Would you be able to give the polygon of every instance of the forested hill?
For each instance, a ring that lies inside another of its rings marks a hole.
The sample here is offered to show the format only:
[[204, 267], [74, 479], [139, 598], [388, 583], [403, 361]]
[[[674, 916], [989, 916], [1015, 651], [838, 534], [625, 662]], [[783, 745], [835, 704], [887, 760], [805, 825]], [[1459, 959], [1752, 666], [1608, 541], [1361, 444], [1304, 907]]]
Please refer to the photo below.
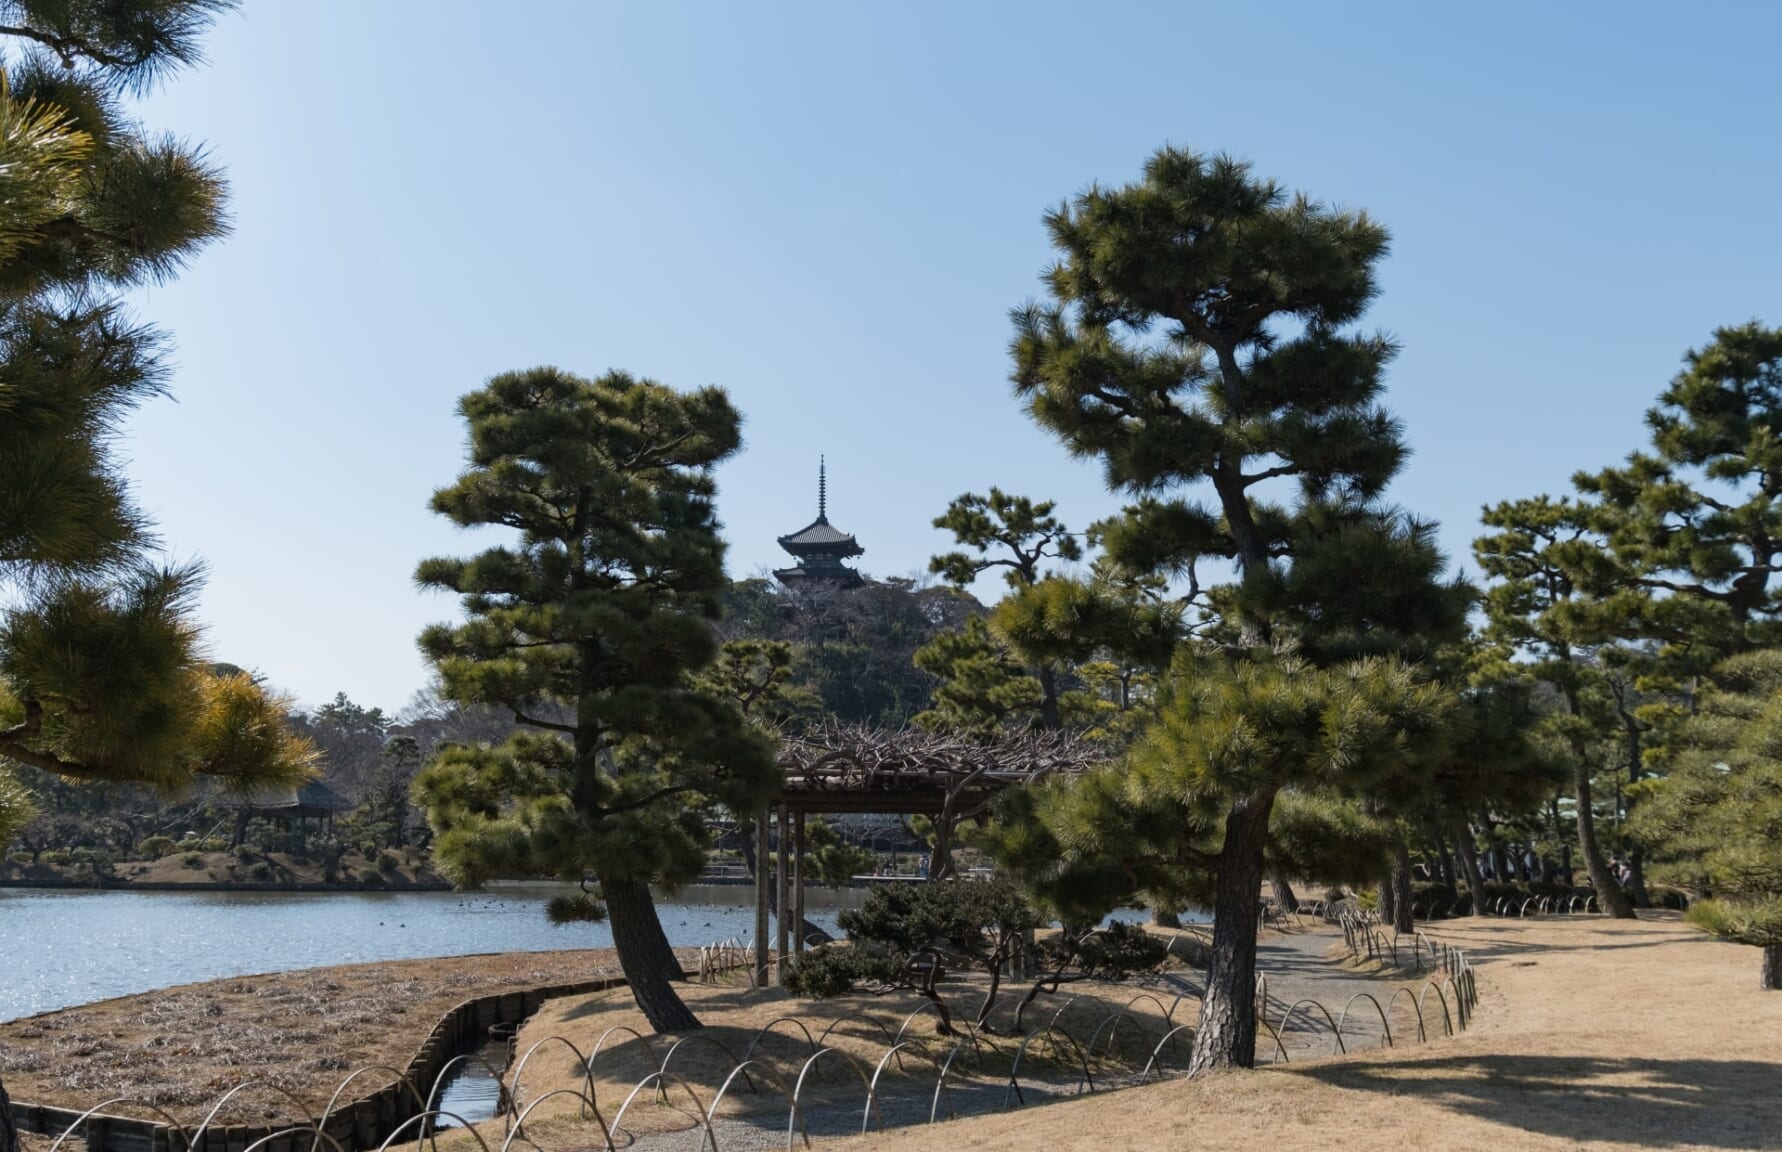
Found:
[[[792, 686], [812, 719], [819, 717], [897, 726], [930, 705], [934, 678], [913, 664], [915, 649], [984, 610], [976, 600], [955, 588], [895, 579], [866, 581], [858, 588], [787, 589], [768, 579], [735, 580], [727, 591], [721, 639], [777, 641], [790, 645], [793, 655]], [[373, 867], [383, 852], [396, 855], [405, 876], [421, 866], [431, 833], [408, 799], [413, 776], [443, 744], [501, 743], [516, 729], [511, 717], [494, 708], [454, 704], [428, 689], [394, 713], [353, 701], [342, 693], [324, 705], [289, 715], [290, 727], [316, 747], [325, 784], [353, 807], [335, 817], [333, 838], [311, 837], [318, 868], [337, 850], [339, 870], [361, 859]], [[241, 824], [237, 806], [210, 783], [176, 799], [130, 783], [77, 784], [27, 770], [38, 814], [7, 845], [12, 871], [23, 877], [54, 861], [58, 872], [93, 881], [127, 877], [123, 862], [233, 850], [282, 853], [291, 843], [283, 831], [264, 819]], [[248, 860], [240, 870], [245, 877], [258, 860]]]

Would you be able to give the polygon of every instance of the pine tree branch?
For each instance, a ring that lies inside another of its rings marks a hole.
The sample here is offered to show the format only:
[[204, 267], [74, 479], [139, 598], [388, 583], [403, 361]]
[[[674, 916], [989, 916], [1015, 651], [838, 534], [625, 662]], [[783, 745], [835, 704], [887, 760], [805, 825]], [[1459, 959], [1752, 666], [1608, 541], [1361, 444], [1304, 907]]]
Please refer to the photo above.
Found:
[[1284, 476], [1297, 474], [1304, 470], [1299, 466], [1290, 464], [1273, 467], [1254, 474], [1248, 474], [1240, 473], [1239, 478], [1243, 485], [1247, 487], [1264, 480]]
[[571, 734], [573, 735], [577, 730], [575, 726], [552, 722], [529, 716], [523, 713], [517, 708], [510, 706], [509, 710], [517, 723], [538, 728]]
[[89, 766], [67, 761], [53, 754], [33, 747], [27, 742], [41, 731], [44, 710], [41, 701], [27, 698], [24, 702], [25, 719], [13, 727], [0, 731], [0, 759], [9, 759], [65, 778], [86, 781], [95, 781], [108, 778], [106, 774]]
[[601, 813], [603, 817], [638, 809], [675, 795], [699, 791], [699, 786], [688, 784], [661, 789], [640, 799], [619, 806], [602, 808]]
[[82, 56], [105, 66], [126, 70], [139, 67], [149, 61], [149, 54], [139, 54], [133, 58], [117, 56], [95, 47], [79, 37], [62, 37], [25, 27], [0, 25], [0, 35], [10, 35], [33, 41], [49, 48], [56, 53], [65, 68], [73, 68], [76, 56]]

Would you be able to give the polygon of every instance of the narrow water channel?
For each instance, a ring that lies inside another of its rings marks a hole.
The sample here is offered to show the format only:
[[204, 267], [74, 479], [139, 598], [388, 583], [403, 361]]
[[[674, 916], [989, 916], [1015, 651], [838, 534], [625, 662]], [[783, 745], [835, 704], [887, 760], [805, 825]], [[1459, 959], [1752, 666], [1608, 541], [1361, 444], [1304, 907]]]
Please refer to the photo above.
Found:
[[[500, 1111], [502, 1092], [502, 1077], [506, 1074], [512, 1046], [510, 1025], [505, 1036], [493, 1037], [476, 1049], [472, 1058], [459, 1064], [441, 1088], [435, 1108], [472, 1124], [494, 1117]], [[455, 1118], [440, 1117], [436, 1127], [442, 1130], [460, 1126]]]

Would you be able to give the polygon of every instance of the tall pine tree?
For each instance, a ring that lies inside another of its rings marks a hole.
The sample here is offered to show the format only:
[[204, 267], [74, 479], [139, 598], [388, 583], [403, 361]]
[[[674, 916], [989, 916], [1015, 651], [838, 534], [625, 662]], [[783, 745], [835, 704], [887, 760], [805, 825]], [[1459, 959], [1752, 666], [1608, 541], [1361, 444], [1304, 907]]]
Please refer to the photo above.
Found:
[[450, 748], [417, 778], [416, 796], [438, 836], [434, 851], [450, 875], [468, 885], [491, 876], [549, 874], [598, 884], [597, 898], [558, 906], [567, 915], [610, 918], [615, 949], [639, 1006], [658, 1031], [698, 1025], [670, 982], [682, 974], [653, 907], [650, 884], [676, 886], [698, 876], [708, 846], [707, 819], [718, 807], [753, 813], [777, 788], [779, 776], [770, 740], [726, 695], [694, 679], [719, 654], [714, 626], [725, 586], [712, 469], [740, 447], [740, 416], [719, 388], [684, 393], [616, 371], [590, 381], [550, 367], [498, 375], [459, 403], [469, 431], [469, 465], [455, 483], [434, 493], [432, 508], [461, 526], [509, 528], [516, 539], [470, 558], [426, 560], [416, 574], [421, 586], [459, 593], [468, 620], [429, 627], [419, 639], [448, 699], [502, 707], [527, 729], [500, 747]]
[[[1276, 642], [1322, 643], [1324, 617], [1317, 599], [1343, 590], [1293, 579], [1299, 560], [1316, 554], [1321, 573], [1377, 592], [1368, 602], [1348, 592], [1348, 637], [1408, 631], [1389, 616], [1411, 602], [1432, 606], [1446, 633], [1458, 633], [1470, 592], [1426, 580], [1433, 548], [1402, 519], [1372, 507], [1405, 457], [1396, 420], [1379, 405], [1383, 373], [1395, 350], [1386, 338], [1352, 330], [1376, 292], [1375, 266], [1387, 249], [1387, 232], [1364, 214], [1333, 210], [1257, 177], [1240, 161], [1167, 148], [1150, 158], [1141, 181], [1116, 189], [1092, 188], [1045, 217], [1059, 260], [1044, 276], [1052, 299], [1015, 312], [1014, 381], [1032, 416], [1078, 455], [1100, 459], [1109, 485], [1137, 499], [1103, 534], [1110, 556], [1128, 570], [1168, 572], [1197, 592], [1211, 565], [1234, 567], [1237, 578], [1214, 601], [1228, 623], [1234, 658], [1263, 660], [1255, 671], [1233, 668], [1231, 686], [1210, 709], [1184, 690], [1180, 724], [1215, 728], [1248, 706], [1306, 716], [1324, 705], [1294, 697], [1269, 649]], [[1282, 791], [1331, 776], [1315, 741], [1283, 738], [1283, 742], [1180, 766], [1197, 782], [1202, 812], [1217, 811], [1201, 863], [1214, 874], [1214, 957], [1191, 1062], [1194, 1069], [1253, 1064], [1255, 1027], [1252, 1009], [1257, 905], [1272, 812]], [[1328, 684], [1327, 705], [1355, 691], [1371, 697], [1378, 715], [1414, 721], [1428, 712], [1410, 679], [1387, 666]], [[1356, 760], [1354, 784], [1364, 788], [1374, 766]], [[1160, 746], [1187, 754], [1201, 745], [1184, 737]], [[1211, 502], [1198, 501], [1188, 489], [1210, 490]], [[1377, 695], [1408, 694], [1396, 707]]]

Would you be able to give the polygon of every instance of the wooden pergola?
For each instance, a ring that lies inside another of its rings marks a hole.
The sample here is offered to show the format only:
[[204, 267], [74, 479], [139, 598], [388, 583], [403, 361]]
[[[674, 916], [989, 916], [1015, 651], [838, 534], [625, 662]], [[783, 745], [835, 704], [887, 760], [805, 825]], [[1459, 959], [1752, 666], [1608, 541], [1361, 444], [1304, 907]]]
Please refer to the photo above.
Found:
[[[773, 820], [777, 818], [777, 950], [773, 955], [784, 958], [804, 951], [803, 932], [791, 933], [790, 924], [803, 925], [805, 914], [805, 818], [813, 814], [865, 814], [926, 815], [933, 818], [936, 831], [935, 860], [948, 861], [952, 831], [959, 821], [981, 814], [1001, 792], [1057, 774], [1077, 775], [1105, 762], [1106, 750], [1070, 733], [1040, 731], [978, 738], [907, 727], [895, 730], [832, 724], [784, 740], [778, 757], [785, 777], [779, 798], [755, 818], [758, 855], [765, 856]], [[772, 960], [768, 947], [770, 900], [768, 869], [760, 858], [756, 864], [755, 972], [764, 973]]]

